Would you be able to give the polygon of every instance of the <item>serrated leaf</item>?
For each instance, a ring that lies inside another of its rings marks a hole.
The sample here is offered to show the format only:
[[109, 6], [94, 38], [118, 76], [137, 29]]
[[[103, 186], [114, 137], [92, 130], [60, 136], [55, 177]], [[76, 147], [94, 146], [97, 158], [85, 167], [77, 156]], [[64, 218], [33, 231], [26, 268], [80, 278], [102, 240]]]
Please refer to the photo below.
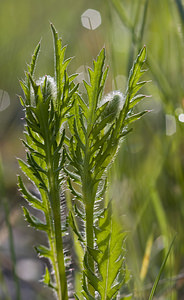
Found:
[[96, 113], [96, 117], [95, 121], [97, 121], [100, 116], [102, 115], [108, 104], [108, 101], [104, 103], [98, 107]]
[[126, 94], [125, 107], [126, 105], [125, 113], [127, 114], [132, 105], [131, 103], [130, 106], [129, 108], [129, 104], [131, 100], [139, 90], [147, 81], [138, 82], [145, 71], [146, 70], [142, 70], [142, 67], [145, 61], [146, 57], [146, 47], [144, 46], [139, 53], [133, 65], [131, 70], [130, 70], [128, 82]]
[[22, 207], [24, 214], [25, 217], [28, 223], [33, 227], [38, 230], [44, 231], [48, 231], [48, 227], [47, 224], [44, 223], [40, 221], [41, 220], [36, 217], [30, 214], [29, 210], [25, 207]]
[[30, 205], [31, 205], [35, 208], [39, 210], [44, 210], [44, 208], [42, 202], [35, 196], [30, 193], [27, 189], [22, 180], [20, 176], [18, 176], [18, 181], [19, 187], [23, 195]]
[[[37, 151], [33, 148], [26, 142], [23, 140], [22, 141], [22, 142], [27, 149], [32, 152], [32, 154], [42, 159], [45, 159], [45, 155], [44, 155], [41, 153]], [[43, 170], [43, 173], [45, 173], [45, 170]]]
[[122, 272], [123, 274], [123, 266], [124, 258], [123, 245], [125, 238], [125, 233], [121, 232], [119, 224], [115, 221], [112, 215], [111, 204], [110, 204], [99, 219], [98, 228], [94, 228], [95, 230], [96, 242], [99, 252], [94, 253], [101, 279], [99, 283], [97, 289], [101, 297], [101, 300], [113, 299], [114, 295], [118, 292], [120, 288], [124, 281], [116, 282], [118, 274]]
[[37, 59], [39, 54], [40, 48], [40, 42], [39, 42], [35, 49], [33, 54], [32, 57], [30, 65], [28, 67], [29, 72], [32, 76], [34, 73], [34, 72], [36, 64]]
[[69, 169], [64, 168], [64, 170], [66, 173], [74, 182], [79, 183], [81, 182], [80, 177], [81, 176], [79, 176], [75, 173], [68, 170]]
[[97, 193], [97, 198], [101, 198], [104, 194], [106, 190], [107, 186], [107, 176], [103, 181], [100, 191], [99, 189]]
[[83, 210], [83, 212], [79, 209], [77, 205], [75, 203], [74, 208], [74, 210], [78, 217], [79, 217], [83, 220], [85, 220], [85, 215]]
[[86, 252], [84, 256], [84, 273], [86, 277], [87, 277], [90, 283], [94, 288], [97, 292], [98, 290], [98, 284], [100, 280], [99, 279], [95, 274], [96, 273], [92, 272], [88, 263], [87, 252]]
[[31, 122], [26, 116], [25, 120], [27, 124], [33, 131], [33, 132], [37, 133], [41, 135], [41, 131], [39, 126], [38, 126], [36, 122], [35, 123]]
[[128, 85], [130, 90], [136, 85], [143, 73], [141, 70], [146, 58], [146, 47], [143, 47], [139, 53], [135, 61], [131, 70], [130, 71], [129, 79], [128, 81]]
[[93, 145], [91, 149], [91, 154], [92, 154], [96, 151], [100, 149], [108, 139], [109, 135], [110, 136], [112, 129], [114, 125], [112, 124], [104, 135], [102, 135], [101, 139], [100, 137], [96, 137], [97, 140]]
[[[24, 92], [24, 95], [27, 96], [29, 91], [28, 88], [28, 87], [24, 81], [20, 80], [19, 82], [23, 92]], [[24, 105], [23, 104], [23, 106], [24, 106]]]
[[77, 236], [79, 241], [84, 242], [84, 240], [81, 235], [79, 231], [75, 220], [72, 212], [70, 210], [68, 218], [69, 222], [70, 225], [74, 232]]
[[56, 290], [56, 288], [52, 282], [52, 280], [50, 274], [50, 273], [47, 267], [45, 269], [45, 275], [43, 277], [42, 282], [49, 287]]
[[90, 86], [88, 83], [84, 82], [85, 87], [88, 95], [89, 105], [89, 113], [88, 117], [91, 122], [90, 118], [94, 115], [94, 113], [96, 110], [99, 98], [99, 95], [102, 89], [101, 88], [101, 83], [103, 71], [104, 64], [105, 58], [105, 49], [103, 48], [99, 54], [96, 61], [93, 62], [94, 68], [94, 70], [88, 69], [88, 70], [90, 77]]
[[130, 95], [129, 99], [131, 100], [134, 96], [134, 94], [135, 96], [137, 92], [147, 83], [149, 82], [147, 81], [140, 81], [142, 82], [138, 82], [132, 89], [130, 93]]
[[87, 117], [88, 109], [88, 107], [85, 102], [79, 94], [76, 95], [76, 96], [78, 104], [80, 105], [83, 111], [85, 117]]
[[[29, 164], [29, 169], [32, 173], [35, 179], [36, 177], [37, 181], [36, 182], [34, 178], [35, 185], [36, 183], [38, 188], [41, 187], [46, 191], [47, 191], [47, 180], [45, 176], [44, 180], [42, 175], [46, 175], [48, 173], [39, 166], [33, 158], [31, 154], [27, 153], [27, 160]], [[40, 172], [42, 173], [44, 174], [40, 174]], [[27, 178], [31, 179], [30, 177]]]
[[27, 133], [26, 137], [29, 136], [29, 138], [31, 141], [33, 143], [37, 146], [35, 147], [41, 148], [40, 150], [39, 148], [39, 152], [42, 148], [42, 150], [45, 150], [45, 146], [44, 144], [40, 142], [40, 136], [39, 136], [33, 132], [31, 130], [28, 126], [25, 126], [25, 127], [27, 131]]
[[76, 191], [71, 182], [70, 178], [69, 177], [67, 181], [69, 186], [69, 187], [71, 190], [73, 194], [73, 195], [77, 197], [77, 199], [82, 200], [82, 194], [77, 191]]
[[66, 46], [62, 48], [62, 42], [60, 38], [58, 38], [58, 33], [52, 23], [51, 25], [54, 41], [55, 59], [55, 73], [57, 88], [57, 99], [60, 100], [61, 98], [62, 91], [63, 85], [63, 80], [66, 68], [69, 63], [71, 59], [66, 59], [68, 60], [64, 61], [64, 57], [66, 49]]
[[46, 257], [51, 259], [53, 258], [53, 254], [52, 253], [50, 248], [49, 250], [49, 248], [42, 245], [38, 245], [40, 246], [36, 246], [34, 247], [36, 251], [40, 258], [41, 257]]
[[82, 141], [79, 135], [76, 124], [76, 120], [74, 118], [73, 126], [75, 137], [77, 141], [77, 142], [82, 150], [85, 152], [85, 146]]
[[64, 129], [61, 136], [60, 141], [57, 147], [54, 152], [54, 155], [61, 150], [62, 147], [64, 142], [65, 136], [65, 129]]
[[19, 165], [22, 171], [30, 181], [31, 181], [38, 187], [40, 182], [39, 181], [37, 178], [34, 174], [30, 166], [23, 161], [24, 160], [18, 159]]
[[101, 100], [103, 93], [103, 91], [107, 76], [108, 75], [109, 67], [107, 67], [103, 73], [103, 76], [102, 77], [100, 89], [101, 89], [99, 97]]
[[23, 107], [25, 106], [24, 100], [20, 95], [19, 98], [20, 102]]
[[98, 123], [96, 123], [92, 131], [93, 136], [95, 137], [104, 129], [108, 122], [109, 123], [112, 119], [111, 113], [110, 115], [109, 115], [105, 117]]
[[129, 109], [131, 109], [143, 99], [146, 97], [148, 97], [148, 96], [140, 94], [141, 95], [138, 95], [132, 98], [132, 99], [129, 104]]
[[132, 115], [125, 120], [124, 125], [130, 124], [131, 123], [139, 119], [145, 114], [149, 111], [142, 111], [142, 112], [135, 114]]

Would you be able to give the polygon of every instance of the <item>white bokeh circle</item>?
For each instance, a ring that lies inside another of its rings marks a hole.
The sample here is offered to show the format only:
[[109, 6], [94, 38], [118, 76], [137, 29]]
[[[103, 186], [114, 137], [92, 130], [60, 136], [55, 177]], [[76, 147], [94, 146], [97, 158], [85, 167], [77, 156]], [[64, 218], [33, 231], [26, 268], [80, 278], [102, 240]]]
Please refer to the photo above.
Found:
[[0, 89], [0, 111], [2, 111], [6, 109], [10, 104], [10, 97], [8, 93], [8, 92], [5, 91]]
[[92, 9], [87, 9], [81, 16], [81, 20], [83, 27], [88, 28], [86, 29], [94, 30], [100, 26], [101, 24], [101, 15], [99, 11]]

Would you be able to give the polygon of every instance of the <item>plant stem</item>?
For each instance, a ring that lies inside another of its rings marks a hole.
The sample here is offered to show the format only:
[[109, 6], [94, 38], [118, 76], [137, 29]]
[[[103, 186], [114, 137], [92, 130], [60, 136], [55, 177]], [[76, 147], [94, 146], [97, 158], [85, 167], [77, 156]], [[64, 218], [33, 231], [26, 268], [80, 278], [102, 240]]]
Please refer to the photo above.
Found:
[[[86, 233], [87, 243], [87, 247], [92, 248], [94, 247], [94, 242], [93, 223], [93, 203], [89, 203], [89, 201], [86, 205]], [[88, 259], [89, 267], [90, 267], [93, 272], [94, 270], [94, 260], [89, 256], [88, 255]]]
[[55, 273], [57, 288], [58, 300], [68, 300], [67, 283], [64, 260], [63, 244], [62, 237], [61, 223], [60, 206], [60, 188], [56, 185], [59, 181], [57, 177], [58, 172], [54, 172], [53, 154], [54, 150], [51, 141], [52, 133], [51, 135], [48, 129], [50, 127], [46, 124], [42, 118], [42, 123], [41, 125], [44, 133], [46, 154], [46, 161], [48, 173], [49, 189], [49, 198], [51, 206], [53, 216], [54, 224], [54, 234], [55, 238], [54, 239], [55, 243], [54, 244], [55, 248], [54, 255], [55, 270], [56, 274]]
[[[86, 194], [86, 215], [86, 235], [87, 249], [89, 248], [93, 249], [94, 247], [94, 236], [93, 225], [94, 227], [93, 220], [94, 204], [94, 200], [90, 197], [89, 193], [88, 195]], [[87, 257], [89, 268], [90, 268], [93, 273], [94, 271], [94, 261], [92, 257], [90, 256], [88, 252]], [[92, 296], [94, 296], [94, 289], [89, 282], [89, 279], [88, 282], [88, 289]]]
[[50, 185], [50, 198], [53, 215], [54, 222], [55, 236], [55, 255], [56, 253], [55, 259], [55, 263], [57, 267], [57, 272], [56, 277], [58, 281], [58, 299], [67, 300], [68, 298], [67, 285], [67, 281], [65, 271], [64, 259], [63, 246], [62, 236], [61, 227], [60, 205], [60, 200], [59, 191], [57, 187], [56, 187], [54, 183], [54, 177], [52, 172], [49, 173], [51, 173], [49, 177], [53, 179], [52, 181], [51, 179], [49, 183]]
[[[89, 137], [91, 129], [91, 126], [92, 122], [90, 122], [87, 131], [88, 133], [86, 137], [86, 151], [84, 161], [84, 173], [82, 181], [83, 182], [82, 186], [84, 203], [85, 203], [86, 218], [86, 250], [88, 250], [88, 248], [94, 248], [94, 232], [93, 228], [94, 224], [93, 225], [94, 218], [93, 213], [94, 215], [94, 209], [95, 195], [94, 190], [93, 179], [91, 175], [90, 164], [90, 142]], [[94, 271], [94, 261], [87, 251], [87, 258], [89, 267], [93, 273]], [[88, 279], [88, 288], [92, 296], [94, 296], [94, 289], [91, 285]]]

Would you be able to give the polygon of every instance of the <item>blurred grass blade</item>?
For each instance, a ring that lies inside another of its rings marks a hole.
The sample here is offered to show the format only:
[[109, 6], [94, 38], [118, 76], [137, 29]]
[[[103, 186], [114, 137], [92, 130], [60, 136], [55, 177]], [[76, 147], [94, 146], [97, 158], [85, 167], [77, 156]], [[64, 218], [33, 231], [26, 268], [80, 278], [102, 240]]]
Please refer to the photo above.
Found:
[[163, 271], [169, 255], [172, 247], [174, 243], [176, 236], [177, 235], [175, 235], [170, 245], [169, 249], [165, 258], [162, 264], [159, 272], [157, 277], [156, 278], [156, 279], [153, 286], [148, 300], [152, 300], [153, 298], [158, 285], [161, 275]]
[[184, 6], [182, 5], [182, 1], [180, 0], [175, 0], [176, 2], [177, 8], [178, 6], [178, 11], [180, 15], [182, 22], [183, 24], [184, 22]]
[[151, 253], [153, 242], [153, 234], [152, 232], [148, 238], [146, 245], [146, 247], [142, 263], [142, 265], [140, 273], [140, 279], [143, 281], [145, 278], [148, 270], [150, 259]]
[[140, 46], [142, 42], [145, 29], [146, 20], [148, 8], [149, 0], [146, 0], [144, 5], [144, 9], [142, 21], [140, 32], [139, 41]]
[[126, 27], [129, 29], [132, 29], [133, 25], [132, 26], [131, 22], [128, 18], [124, 8], [123, 7], [120, 0], [111, 0], [112, 4], [124, 25]]
[[[10, 212], [7, 197], [6, 199], [5, 192], [4, 180], [3, 171], [3, 167], [1, 159], [1, 156], [0, 158], [0, 195], [2, 196], [2, 200], [5, 216], [6, 225], [8, 230], [9, 244], [11, 257], [12, 267], [13, 276], [15, 285], [16, 293], [16, 300], [21, 300], [20, 284], [19, 279], [16, 272], [16, 258], [14, 242], [13, 236], [12, 225], [11, 226], [9, 215], [10, 217]], [[7, 298], [8, 300], [8, 296], [7, 294]]]
[[8, 290], [8, 289], [3, 273], [0, 267], [0, 286], [2, 295], [6, 297], [2, 299], [6, 300], [11, 300]]

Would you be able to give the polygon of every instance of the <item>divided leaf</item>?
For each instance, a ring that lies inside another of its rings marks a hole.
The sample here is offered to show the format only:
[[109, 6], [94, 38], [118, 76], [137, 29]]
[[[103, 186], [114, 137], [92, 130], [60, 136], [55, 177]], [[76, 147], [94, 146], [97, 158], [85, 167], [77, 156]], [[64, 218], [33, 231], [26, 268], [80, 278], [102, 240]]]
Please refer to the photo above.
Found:
[[55, 290], [56, 290], [56, 288], [52, 281], [50, 273], [47, 267], [46, 267], [45, 271], [45, 275], [43, 277], [42, 282], [47, 286]]
[[92, 273], [89, 267], [86, 258], [85, 265], [85, 274], [89, 280], [91, 284], [99, 294], [101, 300], [110, 300], [115, 299], [116, 296], [121, 287], [125, 282], [125, 278], [126, 272], [124, 264], [125, 260], [125, 251], [123, 248], [126, 236], [126, 233], [121, 231], [120, 225], [115, 220], [112, 214], [111, 203], [99, 218], [98, 227], [94, 227], [96, 240], [96, 245], [97, 249], [87, 248], [90, 255], [94, 260], [97, 265], [98, 271], [98, 276]]
[[90, 69], [88, 69], [89, 74], [90, 78], [90, 86], [88, 83], [84, 82], [85, 87], [87, 92], [88, 98], [89, 104], [88, 102], [89, 108], [87, 119], [88, 122], [93, 122], [95, 118], [95, 114], [97, 107], [99, 99], [100, 101], [99, 97], [103, 88], [107, 74], [107, 71], [105, 71], [104, 75], [102, 78], [104, 65], [105, 59], [105, 49], [103, 48], [99, 54], [96, 61], [94, 61], [94, 70]]

